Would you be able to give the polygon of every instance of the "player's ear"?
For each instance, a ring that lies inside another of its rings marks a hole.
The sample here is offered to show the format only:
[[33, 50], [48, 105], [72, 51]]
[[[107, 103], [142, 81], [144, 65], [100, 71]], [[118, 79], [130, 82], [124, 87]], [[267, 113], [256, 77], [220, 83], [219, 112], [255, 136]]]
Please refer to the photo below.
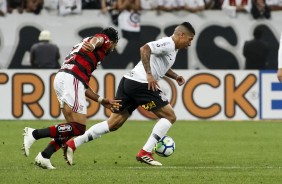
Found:
[[111, 41], [110, 41], [112, 45], [117, 45], [117, 42]]

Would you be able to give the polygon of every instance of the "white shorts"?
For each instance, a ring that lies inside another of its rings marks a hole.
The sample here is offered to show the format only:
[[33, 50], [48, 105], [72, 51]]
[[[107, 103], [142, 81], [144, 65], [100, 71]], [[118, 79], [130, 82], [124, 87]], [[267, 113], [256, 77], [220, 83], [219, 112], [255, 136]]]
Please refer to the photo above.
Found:
[[72, 75], [68, 73], [62, 72], [58, 72], [55, 77], [54, 82], [54, 87], [56, 94], [61, 106], [65, 103], [71, 108], [73, 112], [77, 113], [86, 114], [87, 112], [87, 106], [85, 92], [86, 90], [82, 82], [80, 81]]

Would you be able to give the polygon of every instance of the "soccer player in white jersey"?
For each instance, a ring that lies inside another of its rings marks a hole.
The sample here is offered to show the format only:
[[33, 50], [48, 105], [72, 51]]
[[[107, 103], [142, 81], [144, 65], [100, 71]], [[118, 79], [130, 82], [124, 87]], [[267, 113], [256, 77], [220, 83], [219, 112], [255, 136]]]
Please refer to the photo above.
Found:
[[282, 82], [282, 31], [281, 33], [279, 45], [278, 58], [278, 67], [277, 76], [279, 81]]
[[109, 132], [115, 131], [120, 128], [138, 106], [141, 106], [147, 110], [152, 112], [160, 119], [155, 125], [147, 141], [136, 157], [137, 160], [148, 164], [158, 166], [163, 165], [152, 157], [152, 152], [155, 145], [168, 131], [172, 125], [176, 120], [176, 116], [172, 107], [169, 103], [163, 92], [159, 88], [158, 82], [162, 77], [166, 76], [177, 81], [179, 86], [183, 85], [185, 81], [183, 77], [175, 73], [171, 68], [175, 61], [177, 53], [179, 49], [186, 49], [190, 46], [195, 34], [195, 30], [191, 24], [187, 22], [184, 22], [175, 28], [173, 35], [169, 37], [165, 37], [156, 41], [149, 42], [140, 48], [141, 60], [135, 67], [135, 68], [123, 77], [120, 82], [116, 94], [116, 99], [122, 100], [120, 110], [110, 115], [109, 119], [94, 125], [87, 130], [84, 134], [67, 142], [64, 151], [64, 155], [66, 160], [69, 165], [73, 165], [73, 155], [75, 150], [82, 144], [96, 139]]

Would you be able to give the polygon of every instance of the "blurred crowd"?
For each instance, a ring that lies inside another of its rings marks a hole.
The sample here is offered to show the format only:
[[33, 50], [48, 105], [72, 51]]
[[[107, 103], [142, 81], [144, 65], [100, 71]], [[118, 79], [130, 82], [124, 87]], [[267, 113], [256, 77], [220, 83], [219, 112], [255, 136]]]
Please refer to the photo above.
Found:
[[[140, 45], [140, 17], [142, 12], [154, 10], [159, 15], [163, 12], [169, 12], [173, 13], [177, 11], [182, 11], [193, 14], [201, 13], [206, 10], [215, 10], [222, 11], [227, 16], [231, 18], [236, 18], [237, 15], [242, 13], [249, 14], [255, 19], [271, 19], [271, 12], [282, 10], [282, 0], [0, 0], [0, 18], [8, 16], [14, 12], [21, 14], [24, 13], [31, 13], [37, 15], [41, 14], [43, 10], [53, 15], [60, 16], [67, 16], [75, 14], [81, 14], [86, 9], [100, 10], [102, 14], [107, 15], [111, 17], [112, 24], [116, 26], [120, 29], [122, 38], [124, 38], [132, 44]], [[262, 31], [257, 29], [253, 40], [246, 41], [243, 49], [243, 53], [246, 59], [246, 69], [262, 69], [266, 68], [266, 59], [268, 56], [270, 46], [263, 42], [261, 34], [258, 33]], [[52, 45], [48, 40], [36, 46], [32, 63], [36, 63], [37, 61], [36, 53], [40, 53], [46, 50], [45, 47], [49, 47], [49, 50], [54, 50], [54, 63], [56, 63], [55, 68], [59, 67], [57, 64], [59, 59], [56, 46]], [[260, 55], [256, 54], [260, 48]], [[46, 60], [47, 66], [45, 67], [50, 67]]]
[[0, 0], [0, 16], [5, 16], [16, 11], [19, 13], [32, 13], [38, 15], [44, 9], [50, 12], [53, 12], [61, 16], [64, 16], [72, 14], [80, 14], [85, 9], [92, 9], [101, 10], [103, 14], [109, 13], [111, 16], [114, 24], [117, 24], [118, 17], [122, 11], [127, 10], [138, 12], [144, 10], [153, 10], [171, 12], [183, 10], [191, 13], [195, 13], [207, 10], [221, 10], [231, 17], [236, 17], [237, 13], [250, 13], [255, 19], [262, 18], [268, 19], [271, 18], [271, 11], [277, 11], [282, 10], [282, 0]]

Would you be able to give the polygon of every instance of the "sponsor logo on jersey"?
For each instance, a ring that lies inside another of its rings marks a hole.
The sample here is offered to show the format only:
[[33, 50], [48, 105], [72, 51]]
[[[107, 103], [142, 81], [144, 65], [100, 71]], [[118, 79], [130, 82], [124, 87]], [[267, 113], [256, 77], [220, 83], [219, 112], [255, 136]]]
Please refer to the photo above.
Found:
[[169, 44], [169, 42], [165, 42], [161, 44], [157, 43], [157, 45], [155, 46], [159, 47], [163, 47]]
[[66, 125], [62, 124], [64, 125], [58, 125], [57, 131], [58, 130], [60, 132], [65, 132], [72, 131], [72, 127], [69, 125], [68, 124]]

